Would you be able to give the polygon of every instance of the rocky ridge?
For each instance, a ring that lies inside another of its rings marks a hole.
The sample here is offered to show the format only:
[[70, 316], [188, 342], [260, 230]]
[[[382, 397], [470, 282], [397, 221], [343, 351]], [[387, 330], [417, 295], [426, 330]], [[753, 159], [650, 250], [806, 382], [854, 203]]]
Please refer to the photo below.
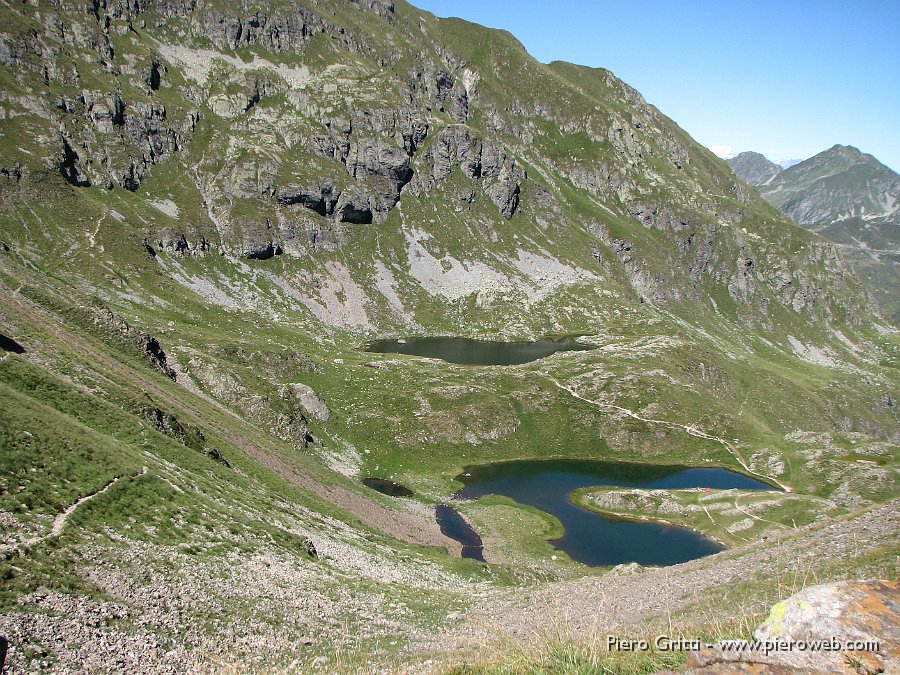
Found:
[[836, 145], [826, 151], [783, 170], [758, 153], [746, 152], [727, 160], [734, 172], [752, 186], [760, 190], [761, 195], [797, 223], [816, 231], [835, 228], [844, 221], [855, 219], [862, 222], [861, 227], [866, 230], [885, 219], [897, 226], [900, 209], [900, 176], [874, 158], [851, 146]]
[[745, 152], [727, 161], [738, 176], [757, 189], [763, 197], [795, 222], [837, 243], [854, 263], [859, 273], [880, 303], [886, 315], [896, 322], [900, 296], [900, 275], [897, 264], [900, 259], [900, 176], [873, 157], [851, 146], [836, 145], [813, 157], [793, 165], [784, 170], [757, 153]]
[[[141, 232], [142, 245], [150, 255], [204, 256], [212, 252], [258, 261], [286, 255], [300, 259], [318, 251], [352, 255], [362, 227], [385, 228], [405, 193], [412, 200], [437, 201], [459, 216], [445, 226], [455, 233], [477, 212], [485, 238], [459, 264], [465, 267], [481, 260], [498, 276], [517, 261], [489, 252], [508, 221], [516, 216], [568, 241], [581, 226], [593, 242], [580, 244], [579, 265], [590, 271], [589, 252], [604, 275], [632, 297], [662, 303], [701, 300], [725, 288], [742, 320], [758, 322], [772, 301], [824, 320], [864, 317], [865, 309], [851, 303], [853, 282], [839, 257], [818, 241], [807, 241], [801, 266], [791, 262], [756, 229], [767, 218], [739, 182], [632, 89], [607, 72], [563, 64], [537, 65], [512, 38], [458, 22], [436, 20], [402, 4], [335, 2], [333, 11], [293, 2], [276, 3], [268, 12], [244, 11], [241, 6], [175, 2], [125, 3], [108, 1], [85, 13], [77, 8], [22, 10], [3, 32], [0, 53], [9, 87], [4, 99], [8, 123], [29, 127], [33, 143], [9, 149], [10, 198], [49, 171], [75, 187], [139, 192], [152, 174], [159, 184], [180, 184], [179, 192], [150, 203], [167, 217]], [[572, 185], [610, 217], [563, 215], [573, 207]], [[362, 304], [385, 304], [395, 316], [399, 302], [363, 292]], [[581, 144], [568, 157], [557, 154], [561, 136]], [[839, 288], [818, 278], [821, 266], [842, 280]], [[511, 89], [512, 73], [541, 85]], [[471, 48], [479, 42], [488, 46], [488, 60]], [[465, 29], [479, 35], [473, 42], [458, 39]], [[50, 95], [34, 96], [34, 86], [44, 87]], [[392, 39], [373, 39], [380, 30]]]

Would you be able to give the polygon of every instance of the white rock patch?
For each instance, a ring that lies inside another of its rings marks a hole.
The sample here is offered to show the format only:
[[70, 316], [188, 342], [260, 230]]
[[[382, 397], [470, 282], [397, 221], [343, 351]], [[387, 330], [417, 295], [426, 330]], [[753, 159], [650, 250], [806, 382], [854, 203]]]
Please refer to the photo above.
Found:
[[376, 289], [384, 296], [393, 312], [407, 324], [414, 324], [413, 315], [406, 310], [401, 299], [397, 293], [397, 282], [390, 269], [380, 260], [376, 260], [374, 281]]
[[508, 277], [479, 261], [461, 262], [449, 254], [441, 258], [434, 257], [422, 244], [432, 237], [423, 231], [413, 229], [405, 231], [410, 274], [429, 294], [455, 300], [485, 289], [493, 290], [512, 289], [513, 285]]
[[311, 78], [309, 68], [304, 65], [293, 67], [282, 64], [276, 64], [258, 56], [248, 63], [236, 57], [208, 49], [195, 49], [179, 45], [159, 45], [159, 53], [168, 61], [179, 66], [185, 76], [201, 84], [205, 84], [208, 80], [216, 62], [222, 62], [239, 71], [269, 70], [274, 72], [292, 87], [302, 86], [309, 82]]
[[792, 335], [788, 335], [788, 339], [792, 347], [794, 352], [800, 359], [813, 364], [833, 368], [839, 368], [842, 364], [835, 357], [834, 353], [830, 350], [826, 348], [820, 348], [814, 345], [807, 345], [801, 342]]
[[175, 202], [169, 199], [164, 199], [162, 200], [154, 200], [149, 202], [150, 205], [161, 212], [173, 218], [178, 218], [181, 212]]
[[600, 278], [584, 269], [572, 267], [561, 262], [545, 250], [538, 253], [518, 249], [516, 252], [517, 258], [511, 261], [513, 266], [529, 280], [527, 295], [531, 301], [539, 301], [561, 286], [572, 285], [585, 281], [598, 282]]

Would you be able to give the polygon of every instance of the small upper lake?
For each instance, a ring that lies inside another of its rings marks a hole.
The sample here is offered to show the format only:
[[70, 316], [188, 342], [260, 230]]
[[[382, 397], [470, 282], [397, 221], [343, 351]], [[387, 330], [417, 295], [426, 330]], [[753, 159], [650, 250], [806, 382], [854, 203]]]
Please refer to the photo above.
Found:
[[386, 479], [373, 477], [362, 479], [363, 484], [372, 489], [383, 494], [394, 497], [413, 497], [415, 492], [402, 485]]
[[457, 364], [470, 365], [517, 365], [531, 362], [561, 351], [581, 351], [593, 349], [592, 345], [581, 343], [571, 338], [545, 339], [528, 342], [498, 342], [456, 337], [426, 337], [388, 340], [378, 340], [367, 343], [364, 348], [368, 352], [404, 354], [434, 358]]
[[571, 493], [580, 488], [595, 486], [614, 486], [628, 488], [659, 489], [707, 488], [718, 489], [774, 490], [773, 486], [723, 468], [696, 468], [629, 463], [573, 460], [525, 460], [467, 467], [464, 473], [456, 478], [465, 487], [456, 493], [455, 498], [475, 499], [488, 494], [502, 495], [555, 516], [565, 528], [565, 536], [550, 542], [575, 560], [591, 566], [607, 566], [631, 562], [649, 566], [672, 565], [719, 552], [723, 547], [711, 539], [689, 529], [652, 522], [643, 522], [606, 517], [573, 504], [570, 500]]

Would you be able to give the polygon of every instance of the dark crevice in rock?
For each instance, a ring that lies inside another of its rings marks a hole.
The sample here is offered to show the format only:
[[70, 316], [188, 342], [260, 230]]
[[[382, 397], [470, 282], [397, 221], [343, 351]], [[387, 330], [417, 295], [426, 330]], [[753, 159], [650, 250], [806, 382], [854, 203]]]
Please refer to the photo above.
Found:
[[113, 98], [113, 108], [111, 112], [111, 123], [117, 127], [123, 127], [125, 124], [125, 102], [118, 93]]
[[319, 188], [305, 188], [294, 186], [288, 186], [278, 191], [277, 202], [283, 206], [300, 205], [314, 211], [322, 216], [331, 216], [334, 212], [335, 206], [341, 194], [340, 190], [335, 190], [332, 182], [326, 182]]
[[151, 63], [150, 70], [146, 81], [151, 90], [159, 90], [161, 83], [161, 74], [160, 70], [161, 66], [159, 61], [154, 58]]
[[250, 96], [247, 101], [246, 106], [243, 112], [247, 112], [259, 103], [261, 99], [261, 94], [257, 88]]
[[263, 249], [257, 251], [253, 251], [247, 254], [247, 259], [252, 260], [267, 260], [283, 253], [281, 246], [270, 244]]
[[357, 206], [349, 201], [342, 206], [338, 215], [338, 219], [342, 222], [354, 224], [371, 224], [373, 221], [373, 214], [370, 208], [361, 206]]
[[61, 174], [67, 183], [75, 186], [84, 187], [90, 186], [90, 182], [81, 172], [78, 166], [79, 156], [69, 143], [67, 139], [63, 138], [63, 158], [59, 166]]

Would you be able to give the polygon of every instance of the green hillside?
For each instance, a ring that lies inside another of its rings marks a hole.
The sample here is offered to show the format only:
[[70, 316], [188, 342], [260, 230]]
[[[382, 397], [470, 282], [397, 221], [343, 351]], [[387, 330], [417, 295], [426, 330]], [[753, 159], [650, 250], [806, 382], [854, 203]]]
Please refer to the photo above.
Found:
[[[572, 673], [547, 661], [557, 642], [532, 636], [563, 615], [504, 611], [574, 585], [606, 589], [620, 572], [578, 564], [546, 542], [560, 527], [553, 518], [498, 497], [456, 504], [484, 538], [487, 565], [459, 557], [460, 545], [439, 530], [433, 511], [461, 486], [454, 478], [468, 465], [521, 458], [580, 458], [726, 467], [790, 489], [793, 496], [763, 506], [766, 522], [730, 539], [732, 550], [672, 570], [698, 578], [697, 598], [679, 604], [685, 623], [712, 637], [732, 632], [797, 587], [795, 560], [803, 559], [811, 579], [896, 575], [898, 334], [879, 314], [838, 246], [793, 223], [611, 72], [563, 63], [540, 64], [509, 34], [382, 0], [252, 3], [223, 0], [76, 3], [39, 1], [0, 8], [0, 486], [1, 576], [0, 633], [9, 637], [15, 669], [383, 672], [413, 667], [440, 672], [520, 668]], [[445, 335], [508, 340], [575, 334], [596, 349], [563, 353], [519, 366], [468, 366], [361, 350], [372, 338]], [[647, 583], [633, 626], [648, 631], [662, 618], [658, 582]], [[398, 481], [416, 494], [405, 500], [378, 494], [360, 481], [372, 476]], [[593, 664], [592, 634], [603, 622], [576, 634], [571, 659]], [[830, 542], [837, 521], [855, 536], [853, 546]], [[746, 556], [744, 578], [713, 572]], [[742, 521], [729, 512], [708, 534]], [[677, 663], [651, 661], [630, 664], [648, 670]], [[771, 546], [779, 554], [760, 561], [758, 550]]]

